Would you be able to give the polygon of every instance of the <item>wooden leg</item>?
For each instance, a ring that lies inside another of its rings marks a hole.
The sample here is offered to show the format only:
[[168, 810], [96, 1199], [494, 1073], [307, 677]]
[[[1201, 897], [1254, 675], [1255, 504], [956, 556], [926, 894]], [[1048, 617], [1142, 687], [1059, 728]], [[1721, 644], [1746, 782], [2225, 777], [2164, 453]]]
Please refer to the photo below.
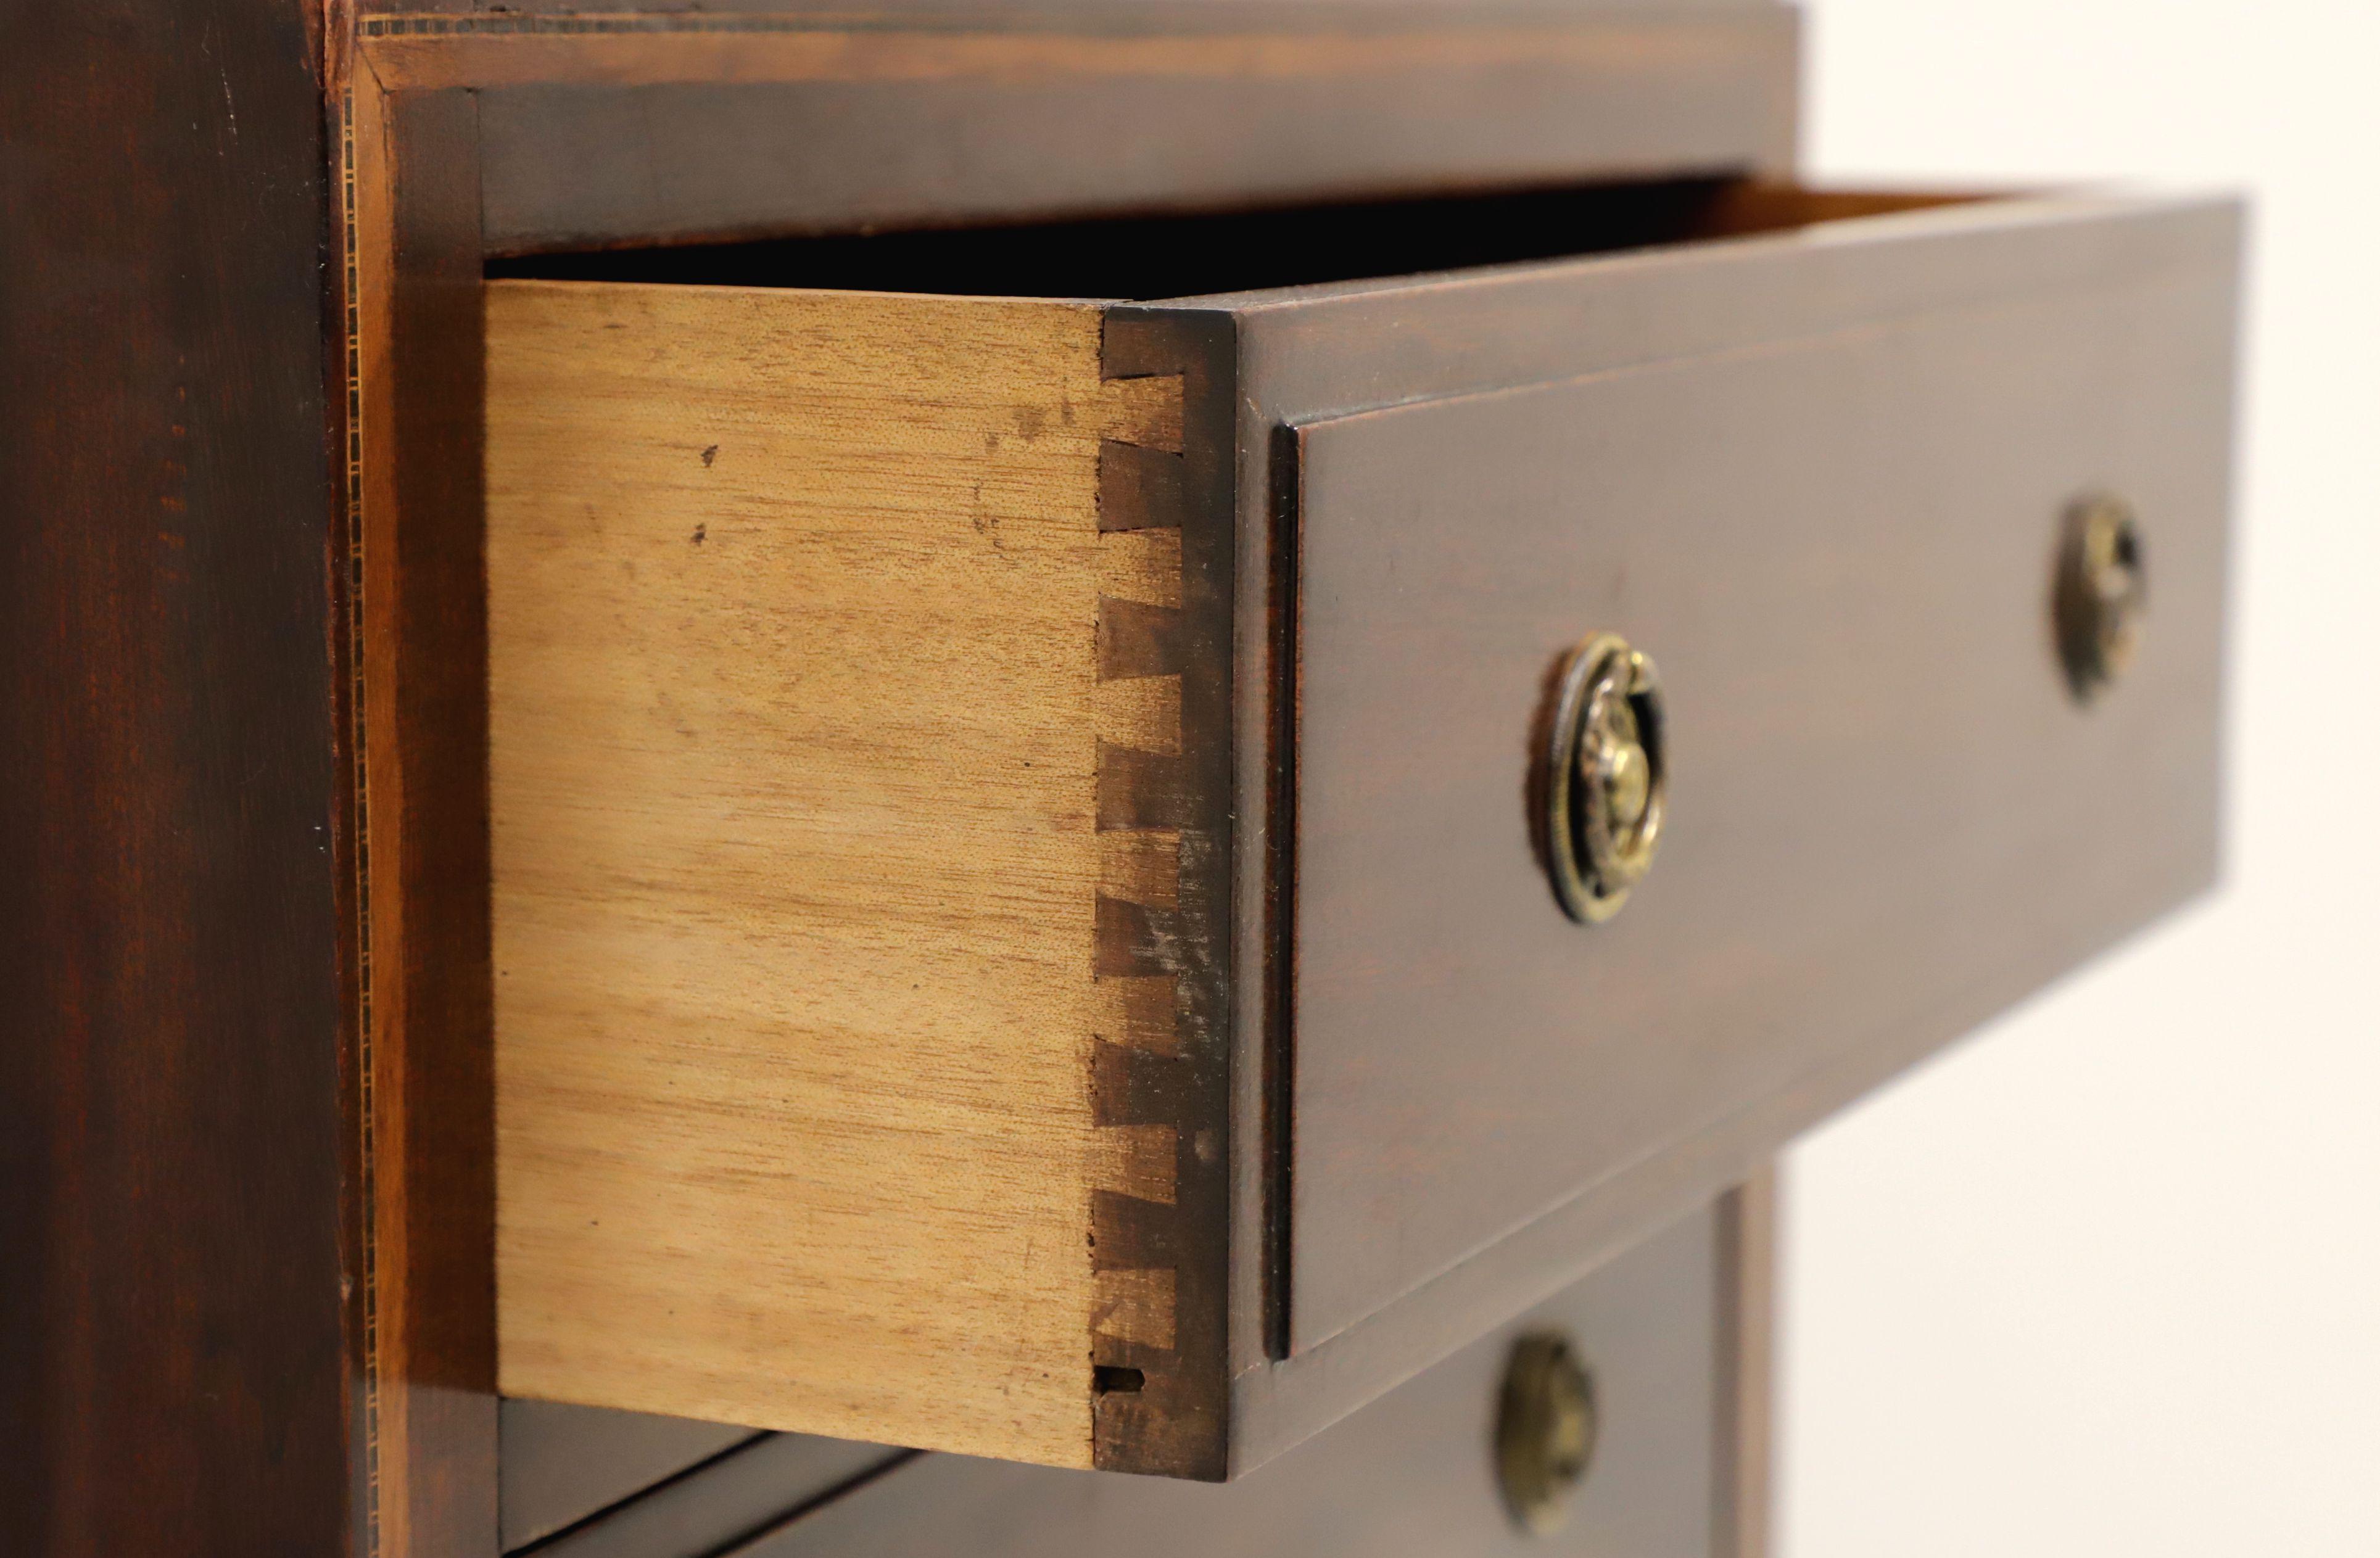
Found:
[[1722, 1366], [1719, 1372], [1722, 1445], [1717, 1552], [1728, 1558], [1764, 1558], [1769, 1550], [1774, 1367], [1774, 1279], [1777, 1252], [1778, 1175], [1772, 1165], [1730, 1193], [1720, 1204]]

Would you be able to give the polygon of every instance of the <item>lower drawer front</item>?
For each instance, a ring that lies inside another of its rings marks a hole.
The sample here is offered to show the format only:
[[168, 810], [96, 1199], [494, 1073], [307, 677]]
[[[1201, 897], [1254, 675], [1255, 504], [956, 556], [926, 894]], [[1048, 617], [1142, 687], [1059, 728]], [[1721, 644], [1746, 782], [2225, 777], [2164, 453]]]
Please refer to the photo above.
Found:
[[[1037, 1468], [955, 1456], [922, 1456], [735, 1550], [738, 1558], [1088, 1558], [1126, 1551], [1143, 1558], [1444, 1558], [1448, 1554], [1626, 1554], [1630, 1558], [1756, 1558], [1756, 1512], [1742, 1508], [1738, 1489], [1758, 1487], [1761, 1379], [1742, 1375], [1740, 1339], [1765, 1317], [1756, 1286], [1745, 1313], [1740, 1209], [1730, 1206], [1694, 1214], [1580, 1285], [1446, 1360], [1326, 1434], [1227, 1488]], [[1597, 1430], [1586, 1469], [1551, 1529], [1534, 1535], [1517, 1524], [1500, 1482], [1495, 1441], [1503, 1376], [1518, 1337], [1561, 1335], [1590, 1377]], [[682, 1558], [674, 1552], [611, 1548], [604, 1558]]]

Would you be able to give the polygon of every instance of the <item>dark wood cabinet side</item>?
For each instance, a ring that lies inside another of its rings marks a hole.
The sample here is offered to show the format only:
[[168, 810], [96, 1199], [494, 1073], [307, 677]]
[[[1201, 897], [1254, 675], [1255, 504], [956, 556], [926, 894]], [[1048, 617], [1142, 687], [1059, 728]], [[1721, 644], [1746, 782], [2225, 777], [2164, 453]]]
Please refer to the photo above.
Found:
[[315, 12], [298, 0], [132, 0], [108, 6], [12, 6], [0, 32], [0, 180], [9, 213], [0, 260], [0, 1551], [14, 1554], [315, 1555], [351, 1549], [362, 1517], [342, 1250], [352, 1233], [340, 949], [342, 856], [333, 651], [334, 469], [325, 436], [328, 188]]

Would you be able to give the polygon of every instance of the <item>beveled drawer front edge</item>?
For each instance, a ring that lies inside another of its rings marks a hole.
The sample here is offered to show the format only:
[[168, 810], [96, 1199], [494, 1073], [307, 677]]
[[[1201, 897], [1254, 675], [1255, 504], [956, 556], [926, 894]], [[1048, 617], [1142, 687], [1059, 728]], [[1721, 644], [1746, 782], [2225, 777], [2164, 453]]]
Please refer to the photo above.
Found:
[[[1500, 391], [1694, 355], [1775, 344], [2047, 288], [2138, 285], [2146, 275], [2181, 266], [2236, 263], [2245, 219], [2238, 198], [2148, 190], [2015, 193], [1619, 252], [1449, 272], [1186, 299], [1162, 308], [1230, 313], [1244, 322], [1242, 458], [1261, 461], [1272, 429], [1416, 401]], [[1578, 311], [1591, 291], [1594, 312]]]

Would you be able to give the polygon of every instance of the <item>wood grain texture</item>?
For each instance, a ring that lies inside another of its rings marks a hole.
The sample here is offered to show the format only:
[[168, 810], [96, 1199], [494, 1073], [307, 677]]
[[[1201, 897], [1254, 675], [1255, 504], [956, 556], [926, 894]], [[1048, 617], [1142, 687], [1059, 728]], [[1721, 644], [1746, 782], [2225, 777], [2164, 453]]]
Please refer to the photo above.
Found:
[[[356, 1489], [377, 1525], [360, 1540], [397, 1550], [481, 1545], [492, 1422], [472, 1353], [486, 1158], [463, 1077], [487, 1064], [485, 907], [453, 890], [486, 827], [469, 799], [482, 735], [449, 695], [480, 654], [466, 597], [441, 605], [431, 578], [473, 549], [456, 524], [478, 468], [474, 429], [446, 425], [468, 398], [428, 390], [471, 356], [473, 333], [442, 300], [483, 250], [559, 241], [645, 242], [708, 234], [1221, 205], [1635, 172], [1779, 167], [1791, 157], [1795, 32], [1791, 12], [1764, 3], [1729, 7], [1609, 6], [1587, 23], [1567, 6], [1208, 8], [1204, 6], [895, 7], [877, 16], [789, 14], [472, 16], [465, 5], [365, 8], [352, 48], [342, 14], [325, 42], [335, 69], [356, 61], [350, 291], [359, 525], [379, 538], [353, 554], [367, 573], [407, 546], [425, 555], [414, 605], [389, 589], [359, 598], [413, 628], [351, 658], [374, 741], [354, 743], [382, 791], [355, 815], [406, 858], [358, 890], [371, 993], [360, 1178], [370, 1203], [357, 1301], [367, 1343], [360, 1375], [366, 1450]], [[1126, 1045], [1185, 1057], [1207, 1114], [1228, 1067], [1220, 937], [1196, 978], [1118, 974], [1094, 985], [1099, 1021]], [[1209, 655], [1204, 692], [1176, 695], [1164, 678], [1113, 676], [1095, 687], [1096, 719], [1127, 753], [1186, 718], [1228, 735], [1229, 658]], [[1231, 894], [1219, 854], [1101, 851], [1107, 896], [1162, 914], [1168, 872], [1208, 919]], [[1224, 1212], [1203, 1181], [1220, 1172], [1220, 1124], [1201, 1141], [1177, 1130], [1179, 1226], [1220, 1240]], [[1150, 1188], [1159, 1156], [1139, 1125], [1092, 1158], [1102, 1191]], [[1176, 1345], [1220, 1354], [1220, 1306], [1176, 1296]], [[1139, 1339], [1160, 1334], [1148, 1278], [1116, 1278], [1135, 1287], [1112, 1308]], [[1229, 573], [1228, 513], [1189, 571], [1208, 580]], [[400, 127], [455, 119], [467, 92], [476, 149]], [[453, 219], [448, 192], [478, 184], [492, 228]], [[405, 186], [434, 191], [434, 219], [395, 225]], [[1197, 1413], [1202, 1443], [1220, 1443], [1220, 1407], [1211, 1398]], [[391, 435], [401, 422], [421, 430], [399, 465]], [[1129, 777], [1166, 793], [1162, 765], [1140, 765]], [[397, 650], [441, 659], [392, 677]], [[1221, 1376], [1210, 1359], [1196, 1373], [1210, 1396]], [[1107, 134], [1123, 113], [1137, 133]]]
[[[1095, 1196], [1161, 1197], [1164, 1153], [1146, 1133], [1103, 1134], [1091, 1083], [1108, 1003], [1093, 981], [1115, 944], [1101, 883], [1161, 879], [1164, 851], [1144, 837], [1128, 861], [1101, 846], [1102, 753], [1168, 756], [1164, 699], [1101, 700], [1101, 598], [1159, 608], [1179, 590], [1165, 546], [1102, 537], [1097, 499], [1099, 442], [1179, 443], [1179, 380], [1101, 380], [1098, 308], [1045, 302], [504, 282], [489, 286], [489, 493], [503, 1381], [509, 1393], [1079, 1466], [1089, 1461], [1092, 1317], [1142, 1336], [1163, 1327], [1161, 1301], [1095, 1278], [1089, 1228]], [[1104, 1042], [1162, 1029], [1161, 1001], [1141, 1000], [1145, 1021]]]
[[1783, 5], [1290, 4], [895, 6], [858, 13], [811, 8], [590, 15], [381, 15], [363, 19], [362, 51], [392, 91], [467, 86], [481, 96], [487, 234], [499, 251], [1295, 202], [1393, 193], [1787, 168], [1796, 135], [1797, 16]]
[[[2227, 248], [2173, 223], [2159, 259], [2097, 285], [2034, 282], [2015, 260], [1998, 295], [1858, 318], [1821, 336], [1678, 355], [1573, 380], [1320, 420], [1301, 429], [1299, 942], [1292, 1347], [1318, 1344], [1548, 1209], [1878, 1038], [1932, 1026], [1966, 988], [2024, 973], [2043, 979], [2203, 882], [2213, 860], [2233, 265]], [[1620, 918], [1585, 935], [1552, 911], [1517, 795], [1544, 678], [1569, 644], [1603, 630], [1621, 632], [1660, 661], [1670, 706], [1671, 823], [1657, 873]], [[2106, 485], [2156, 514], [2160, 625], [2120, 697], [2083, 712], [2070, 700], [2046, 637], [2048, 562], [2069, 505]], [[1415, 574], [1448, 582], [1423, 599], [1399, 586]]]
[[[1488, 1558], [1741, 1558], [1722, 1525], [1733, 1419], [1724, 1400], [1729, 1366], [1720, 1334], [1731, 1306], [1730, 1227], [1720, 1212], [1706, 1207], [1677, 1220], [1572, 1288], [1475, 1338], [1459, 1353], [1263, 1470], [1223, 1488], [1130, 1477], [1083, 1477], [1045, 1469], [929, 1455], [812, 1509], [792, 1511], [779, 1526], [733, 1551], [742, 1558], [1094, 1558], [1124, 1551], [1145, 1558], [1437, 1558], [1454, 1553]], [[1593, 1375], [1602, 1427], [1591, 1465], [1564, 1528], [1546, 1536], [1513, 1526], [1499, 1495], [1491, 1447], [1496, 1395], [1513, 1337], [1542, 1326], [1565, 1330]], [[689, 1558], [690, 1549], [640, 1554], [640, 1558]]]
[[318, 41], [298, 0], [131, 0], [104, 7], [11, 7], [0, 26], [0, 1552], [33, 1558], [339, 1552], [349, 1545], [358, 1504], [348, 1385], [352, 1213], [345, 1151], [346, 1065], [338, 876], [346, 859], [334, 728], [332, 526], [325, 337], [334, 329], [320, 246], [330, 221]]
[[369, 1205], [358, 1290], [369, 1346], [361, 1372], [368, 1475], [366, 1546], [391, 1558], [490, 1552], [498, 1535], [493, 1242], [494, 1189], [485, 690], [486, 642], [478, 406], [483, 398], [480, 335], [476, 103], [467, 91], [381, 95], [363, 80], [348, 97], [352, 353], [348, 655], [358, 860], [361, 1184]]
[[[1169, 385], [1161, 430], [1067, 426], [1075, 523], [1088, 526], [1078, 610], [984, 639], [1003, 669], [1072, 658], [1084, 818], [986, 869], [1028, 903], [1057, 902], [1051, 870], [1088, 888], [1082, 1002], [1035, 991], [1016, 1007], [1080, 1023], [1081, 1117], [1031, 1113], [1068, 1166], [1016, 1191], [1025, 1221], [1088, 1204], [1089, 1272], [1030, 1288], [1088, 1329], [1095, 1464], [1211, 1477], [1257, 1466], [1755, 1165], [1790, 1131], [2193, 887], [2209, 858], [2213, 648], [2222, 496], [2233, 217], [2223, 205], [2014, 200], [1894, 214], [1901, 200], [1743, 199], [1726, 229], [1850, 215], [1830, 232], [1468, 273], [1107, 308], [1099, 367], [1111, 397]], [[835, 495], [961, 486], [982, 506], [974, 463], [1002, 453], [932, 382], [1000, 383], [1013, 359], [1080, 354], [1091, 307], [990, 299], [503, 283], [495, 297], [628, 299], [654, 318], [578, 331], [629, 372], [550, 371], [577, 426], [664, 427], [704, 371], [725, 425], [795, 428], [779, 466]], [[608, 628], [541, 629], [574, 658], [520, 683], [559, 709], [648, 630], [622, 603], [648, 599], [735, 646], [754, 664], [798, 665], [841, 707], [833, 662], [901, 641], [898, 589], [846, 620], [832, 574], [892, 557], [905, 590], [948, 582], [875, 534], [865, 554], [814, 544], [772, 581], [698, 574], [719, 513], [784, 493], [719, 484], [726, 435], [686, 431], [650, 455], [575, 446], [515, 486], [600, 532], [625, 492], [663, 517], [601, 542], [665, 584], [557, 576], [521, 597], [555, 623], [610, 613]], [[1705, 717], [1736, 744], [1698, 756], [1678, 792], [1718, 814], [1732, 851], [1674, 842], [1660, 893], [1585, 948], [1548, 911], [1520, 804], [1531, 691], [1614, 581]], [[2168, 517], [2175, 659], [2144, 679], [2134, 716], [2077, 725], [2023, 646], [2040, 605], [2034, 545], [2015, 521], [2105, 467]], [[543, 858], [579, 872], [543, 901], [592, 920], [650, 890], [646, 856], [586, 876], [588, 847], [682, 850], [675, 801], [622, 828], [636, 794], [672, 795], [651, 754], [702, 736], [716, 711], [661, 729], [659, 683], [597, 765], [621, 797], [600, 826], [552, 823]], [[1912, 707], [1921, 662], [1930, 700], [2045, 763], [2090, 748], [2139, 802], [2119, 827], [2075, 803], [2039, 815], [1984, 803], [1970, 738], [1876, 742], [1859, 710]], [[905, 795], [937, 754], [885, 743], [912, 694], [871, 659], [885, 690], [866, 726], [799, 731], [810, 791], [769, 783], [806, 828], [832, 811], [820, 776], [841, 764], [869, 794]], [[1797, 936], [1935, 924], [1880, 980], [1849, 952], [1805, 949], [1792, 982], [1735, 922], [1763, 882], [1795, 885]], [[1901, 840], [1882, 867], [1791, 825], [1764, 776], [1801, 764], [1816, 729], [1871, 842]], [[856, 919], [915, 917], [899, 839], [858, 833], [824, 880]], [[2058, 828], [2058, 893], [2035, 912], [1976, 921], [1994, 849], [2042, 858], [2040, 828]], [[614, 955], [540, 995], [557, 1012], [608, 980], [635, 1008], [715, 987], [702, 964], [656, 993]], [[918, 364], [838, 335], [874, 313], [965, 345], [968, 365]], [[818, 998], [796, 948], [742, 987], [746, 1009]], [[936, 1269], [939, 1217], [909, 1209], [875, 1256]], [[939, 1122], [923, 1171], [965, 1186], [975, 1147]], [[757, 588], [802, 600], [827, 637], [757, 618]], [[832, 393], [756, 380], [772, 351], [782, 342]], [[954, 321], [1008, 314], [1064, 327], [976, 343]], [[882, 1044], [834, 1052], [831, 1097], [856, 1091]], [[1730, 459], [1695, 461], [1694, 429], [1724, 405]], [[757, 914], [734, 876], [698, 885], [732, 922]], [[607, 1110], [665, 1094], [655, 1071], [622, 1074]], [[1007, 1073], [1029, 1094], [1059, 1085], [1052, 1050]], [[1840, 622], [1866, 622], [1868, 652], [1848, 660], [1828, 649]], [[1659, 1025], [1691, 1008], [1692, 1051], [1658, 1043]], [[1621, 500], [1663, 522], [1582, 525]], [[1000, 719], [1056, 720], [1034, 696], [1009, 697]], [[1716, 487], [1756, 468], [1767, 508]], [[1609, 1035], [1585, 1045], [1564, 1019], [1588, 1010]], [[898, 460], [912, 416], [940, 430]], [[921, 1443], [880, 1419], [839, 1431]], [[1813, 705], [1795, 690], [1813, 676], [1843, 697]], [[1022, 1431], [1005, 1454], [1054, 1458]]]
[[[1234, 202], [1421, 177], [1478, 181], [1602, 164], [1593, 138], [1650, 124], [1620, 91], [1569, 96], [1609, 119], [1562, 118], [1566, 140], [1534, 139], [1548, 98], [1424, 170], [1405, 145], [1342, 135], [1302, 76], [1369, 76], [1345, 102], [1378, 115], [1417, 49], [1234, 42], [1178, 48], [1075, 51], [1077, 84], [968, 81], [900, 64], [904, 42], [858, 72], [862, 104], [820, 79], [765, 98], [759, 139], [734, 89], [647, 52], [622, 66], [564, 52], [526, 90], [578, 92], [564, 108], [513, 92], [513, 63], [407, 73], [400, 56], [351, 48], [342, 8], [219, 0], [11, 24], [6, 81], [9, 165], [44, 203], [44, 236], [11, 257], [9, 350], [41, 366], [39, 395], [8, 402], [40, 456], [17, 462], [12, 515], [73, 513], [133, 481], [111, 515], [172, 499], [158, 562], [107, 525], [23, 532], [9, 580], [45, 604], [8, 618], [53, 669], [61, 645], [92, 646], [111, 716], [81, 719], [92, 686], [19, 678], [7, 706], [41, 770], [40, 815], [10, 810], [9, 861], [42, 917], [7, 968], [12, 1011], [60, 1017], [90, 1047], [12, 1056], [10, 1214], [81, 1231], [9, 1285], [8, 1374], [9, 1516], [53, 1546], [319, 1551], [335, 1503], [353, 1548], [464, 1554], [492, 1542], [485, 772], [477, 612], [477, 314], [468, 294], [486, 241], [474, 207], [530, 225], [515, 202], [550, 194], [619, 241], [684, 236], [694, 221], [777, 232], [854, 218], [854, 190], [886, 189], [912, 221], [1131, 203]], [[1762, 6], [1759, 19], [1696, 49], [1637, 30], [1561, 50], [1563, 83], [1618, 69], [1703, 105], [1623, 153], [1715, 165], [1778, 155], [1791, 136], [1791, 19]], [[1123, 1042], [1159, 1050], [1183, 1042], [1155, 985], [1119, 978], [1093, 995]], [[1433, 100], [1449, 111], [1492, 97], [1534, 34], [1517, 26], [1498, 49], [1458, 51]], [[1093, 715], [1133, 743], [1172, 721], [1162, 692], [1120, 677]], [[1145, 77], [1172, 77], [1172, 131], [1042, 139], [1148, 103]], [[626, 198], [574, 114], [652, 151], [653, 180]], [[1130, 1129], [1088, 1178], [1126, 1194], [1157, 1185], [1156, 1153]], [[1163, 909], [1161, 854], [1101, 861], [1110, 895]], [[837, 153], [843, 174], [784, 162], [838, 122], [850, 148], [905, 146], [891, 170]], [[1184, 30], [1186, 13], [1091, 6], [1056, 30]], [[101, 192], [49, 186], [90, 151], [94, 123], [128, 175]], [[323, 450], [350, 461], [349, 543], [336, 549], [305, 516], [334, 513]], [[131, 1445], [157, 1490], [142, 1500], [104, 1499], [100, 1458]], [[346, 1144], [324, 1147], [322, 1066], [347, 1062]], [[167, 1198], [124, 1188], [121, 1132], [149, 1147]], [[344, 356], [352, 417], [322, 403], [315, 369]], [[1155, 1299], [1135, 1291], [1115, 1310], [1141, 1336], [1159, 1323]], [[996, 145], [958, 181], [932, 174], [936, 157]], [[343, 973], [377, 1002], [323, 1015]], [[958, 68], [997, 76], [1021, 55], [1006, 43]], [[159, 1281], [197, 1308], [155, 1325]], [[325, 646], [320, 618], [344, 603], [359, 621]], [[145, 457], [161, 427], [203, 453]], [[255, 1301], [259, 1251], [289, 1281]], [[348, 1353], [334, 1373], [324, 1326], [344, 1318]], [[328, 863], [328, 925], [305, 910]], [[170, 1409], [194, 1398], [235, 1404], [214, 1418]], [[480, 174], [492, 106], [502, 151]], [[175, 349], [172, 369], [124, 332]], [[348, 274], [322, 275], [325, 236]], [[346, 686], [310, 682], [326, 660]], [[87, 1432], [57, 1426], [72, 1402]]]
[[[1232, 1553], [1622, 1552], [1685, 1558], [1760, 1558], [1736, 1520], [1748, 1468], [1765, 1467], [1766, 1335], [1774, 1248], [1767, 1177], [1662, 1229], [1569, 1291], [1495, 1332], [1257, 1478], [1226, 1489], [1185, 1488], [1140, 1478], [1097, 1478], [938, 1455], [914, 1456], [795, 1435], [768, 1435], [601, 1513], [540, 1552], [553, 1558], [687, 1558], [727, 1552], [747, 1556], [1016, 1552], [1060, 1558], [1131, 1550], [1189, 1558]], [[1512, 1335], [1548, 1325], [1569, 1329], [1594, 1371], [1606, 1430], [1571, 1528], [1550, 1540], [1509, 1530], [1489, 1474], [1488, 1429], [1499, 1371]], [[599, 1454], [609, 1415], [515, 1402], [507, 1405], [507, 1480], [513, 1476], [513, 1415], [560, 1414], [526, 1445], [551, 1477], [577, 1444]], [[630, 1418], [623, 1429], [650, 1431], [662, 1422]]]
[[[2230, 202], [2076, 198], [1991, 201], [1631, 258], [1191, 303], [1234, 311], [1242, 330], [1243, 537], [1280, 534], [1270, 428], [1300, 423], [1306, 454], [1330, 442], [1330, 468], [1303, 472], [1303, 584], [1292, 1310], [1305, 1311], [1293, 1356], [1235, 1378], [1233, 1455], [1256, 1463], [1755, 1164], [1784, 1138], [2207, 882], [2215, 864], [2221, 603], [2239, 212]], [[1649, 646], [1671, 683], [1682, 819], [1640, 903], [1591, 936], [1552, 921], [1522, 808], [1532, 689], [1563, 645], [1607, 621]], [[2065, 703], [2046, 625], [2053, 536], [2074, 488], [2105, 480], [2147, 495], [2168, 532], [2162, 659], [2087, 721]], [[1772, 776], [1817, 773], [1860, 846], [1849, 853]], [[1985, 746], [2058, 777], [2037, 805], [1989, 787]], [[1243, 578], [1241, 646], [1262, 643], [1265, 582]], [[1262, 793], [1266, 754], [1242, 745], [1240, 793]], [[1239, 1033], [1260, 1031], [1262, 993], [1241, 983]], [[1243, 912], [1242, 946], [1268, 948], [1281, 928]], [[1248, 1165], [1241, 1219], [1268, 1182]]]

